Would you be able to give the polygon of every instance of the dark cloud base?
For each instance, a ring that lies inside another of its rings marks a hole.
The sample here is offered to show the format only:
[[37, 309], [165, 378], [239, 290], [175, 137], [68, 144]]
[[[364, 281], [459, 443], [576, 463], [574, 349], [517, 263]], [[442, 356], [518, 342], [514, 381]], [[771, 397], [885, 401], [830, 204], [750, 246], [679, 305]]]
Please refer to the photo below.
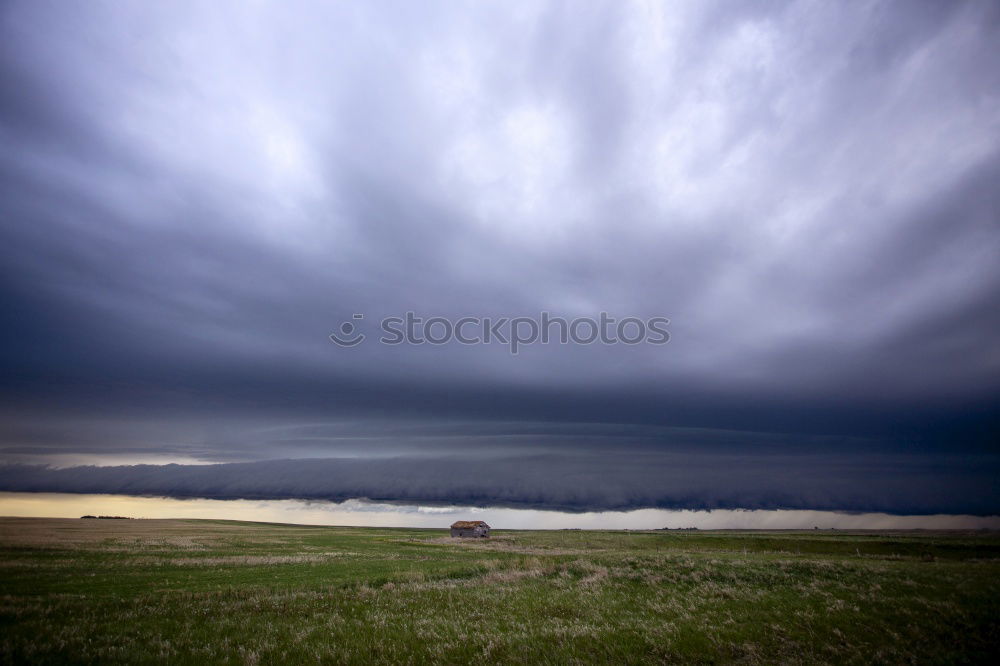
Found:
[[639, 454], [620, 457], [547, 455], [512, 458], [422, 458], [285, 460], [207, 465], [151, 465], [57, 468], [35, 465], [0, 465], [0, 491], [102, 493], [184, 498], [345, 500], [362, 498], [382, 502], [528, 508], [575, 512], [651, 508], [674, 509], [791, 509], [902, 514], [1000, 514], [999, 466], [995, 456], [962, 457], [869, 455], [853, 457], [849, 462], [832, 455], [738, 456]]

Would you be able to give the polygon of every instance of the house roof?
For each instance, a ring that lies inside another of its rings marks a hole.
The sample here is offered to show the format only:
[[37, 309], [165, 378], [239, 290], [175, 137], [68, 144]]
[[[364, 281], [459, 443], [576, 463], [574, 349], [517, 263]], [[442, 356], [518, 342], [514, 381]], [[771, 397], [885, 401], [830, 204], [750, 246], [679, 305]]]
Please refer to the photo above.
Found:
[[491, 527], [483, 521], [457, 521], [451, 525], [451, 528], [456, 529], [473, 529], [480, 526], [488, 528]]

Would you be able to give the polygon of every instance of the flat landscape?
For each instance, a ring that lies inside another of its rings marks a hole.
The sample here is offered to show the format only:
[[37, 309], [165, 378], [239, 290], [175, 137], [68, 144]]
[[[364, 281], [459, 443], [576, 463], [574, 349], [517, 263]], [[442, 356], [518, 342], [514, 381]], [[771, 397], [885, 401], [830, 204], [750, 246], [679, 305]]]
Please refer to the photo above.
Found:
[[319, 527], [202, 520], [93, 520], [0, 518], [0, 653], [3, 663], [462, 663], [486, 661], [500, 663], [993, 663], [1000, 652], [1000, 535], [984, 532], [900, 532], [496, 531], [490, 540], [454, 540], [443, 530]]

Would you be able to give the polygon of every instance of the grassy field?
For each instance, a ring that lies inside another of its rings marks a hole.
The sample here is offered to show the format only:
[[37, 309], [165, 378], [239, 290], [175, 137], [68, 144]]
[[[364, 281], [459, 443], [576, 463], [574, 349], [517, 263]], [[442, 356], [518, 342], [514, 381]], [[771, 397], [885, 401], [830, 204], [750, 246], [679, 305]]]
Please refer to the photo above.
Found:
[[451, 540], [444, 530], [333, 528], [212, 521], [22, 519], [0, 518], [0, 659], [6, 663], [463, 663], [483, 661], [506, 663], [987, 663], [1000, 655], [1000, 536], [985, 533], [683, 532], [498, 531], [488, 542]]

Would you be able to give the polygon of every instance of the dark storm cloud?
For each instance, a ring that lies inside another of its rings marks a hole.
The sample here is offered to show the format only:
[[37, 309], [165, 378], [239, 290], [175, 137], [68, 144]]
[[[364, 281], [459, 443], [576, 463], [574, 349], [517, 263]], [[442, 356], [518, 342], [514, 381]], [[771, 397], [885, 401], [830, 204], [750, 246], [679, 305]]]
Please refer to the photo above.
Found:
[[[614, 463], [623, 450], [682, 452], [726, 448], [732, 456], [785, 450], [850, 458], [868, 450], [902, 455], [994, 451], [999, 438], [1000, 190], [1000, 17], [995, 3], [594, 4], [276, 4], [176, 3], [160, 6], [13, 2], [0, 9], [0, 254], [2, 454], [6, 460], [257, 460], [288, 457], [499, 454], [573, 450]], [[670, 316], [672, 341], [664, 347], [534, 346], [512, 358], [503, 346], [334, 347], [326, 336], [358, 312], [372, 334], [380, 317], [407, 312], [449, 316], [597, 316]], [[950, 505], [974, 505], [980, 486], [972, 484]], [[908, 480], [933, 485], [931, 465]], [[717, 434], [697, 443], [689, 436], [695, 426]]]
[[296, 498], [340, 501], [360, 498], [401, 503], [491, 506], [570, 511], [630, 510], [640, 508], [689, 509], [796, 509], [880, 512], [907, 514], [943, 513], [993, 515], [1000, 505], [996, 482], [997, 456], [970, 459], [859, 455], [847, 460], [842, 456], [766, 454], [717, 456], [709, 454], [675, 455], [647, 452], [633, 455], [530, 455], [513, 458], [463, 458], [450, 456], [425, 458], [287, 460], [211, 465], [143, 465], [119, 467], [77, 467], [61, 469], [20, 465], [0, 466], [0, 488], [13, 491], [47, 491], [238, 499], [273, 499]]

